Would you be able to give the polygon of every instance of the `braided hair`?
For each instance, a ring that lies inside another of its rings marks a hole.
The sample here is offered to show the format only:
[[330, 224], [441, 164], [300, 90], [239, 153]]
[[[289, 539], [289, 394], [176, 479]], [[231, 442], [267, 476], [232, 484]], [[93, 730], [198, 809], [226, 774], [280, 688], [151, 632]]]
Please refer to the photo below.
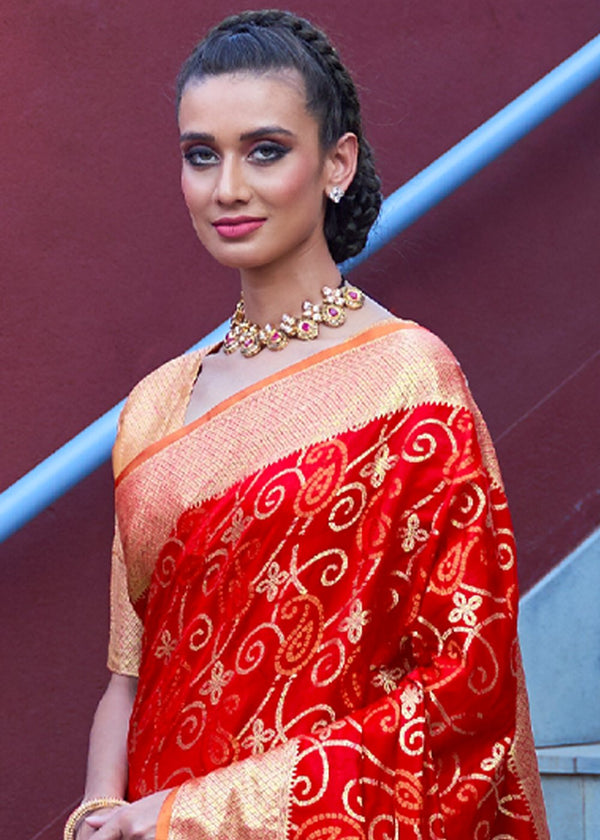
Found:
[[358, 254], [364, 246], [368, 233], [378, 214], [382, 199], [379, 179], [375, 171], [372, 149], [363, 134], [358, 96], [352, 79], [325, 34], [306, 20], [288, 12], [276, 10], [245, 11], [227, 18], [211, 30], [195, 48], [180, 70], [176, 87], [178, 108], [185, 86], [192, 81], [219, 74], [242, 72], [261, 72], [293, 68], [299, 72], [305, 83], [308, 110], [318, 121], [321, 147], [327, 151], [345, 132], [352, 132], [358, 137], [358, 157], [356, 173], [340, 204], [327, 201], [324, 225], [324, 233], [332, 258], [338, 263]]

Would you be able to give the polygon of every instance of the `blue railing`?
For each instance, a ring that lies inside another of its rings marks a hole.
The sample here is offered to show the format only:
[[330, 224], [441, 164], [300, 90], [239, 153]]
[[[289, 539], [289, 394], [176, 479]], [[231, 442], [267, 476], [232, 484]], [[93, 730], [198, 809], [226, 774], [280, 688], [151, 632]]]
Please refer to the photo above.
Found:
[[[376, 252], [407, 227], [600, 77], [600, 39], [599, 35], [387, 198], [365, 248], [359, 256], [342, 264], [346, 273]], [[93, 471], [109, 458], [116, 431], [117, 420], [123, 404], [119, 403], [11, 486], [0, 495], [0, 543]], [[191, 350], [224, 337], [226, 327], [224, 323]]]

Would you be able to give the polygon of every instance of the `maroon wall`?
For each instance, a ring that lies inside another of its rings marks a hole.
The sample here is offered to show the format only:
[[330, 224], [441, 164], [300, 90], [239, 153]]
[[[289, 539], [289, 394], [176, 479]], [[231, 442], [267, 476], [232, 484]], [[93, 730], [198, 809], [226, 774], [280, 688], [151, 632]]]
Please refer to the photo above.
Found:
[[[0, 486], [6, 486], [125, 395], [135, 381], [154, 366], [185, 349], [229, 314], [236, 299], [236, 276], [214, 267], [195, 240], [179, 195], [177, 138], [172, 107], [172, 80], [180, 62], [207, 24], [245, 4], [180, 1], [176, 4], [69, 0], [4, 0], [0, 73], [5, 82], [2, 127], [2, 324], [0, 346], [2, 457]], [[352, 278], [401, 315], [418, 320], [439, 333], [458, 354], [497, 443], [517, 530], [522, 584], [527, 589], [600, 521], [594, 430], [600, 409], [598, 335], [600, 86], [594, 86], [361, 268]], [[107, 559], [112, 525], [110, 475], [105, 467], [1, 547], [3, 607], [2, 836], [40, 840], [60, 837], [60, 815], [80, 794], [87, 727], [105, 676]], [[545, 0], [378, 2], [365, 13], [365, 4], [316, 0], [294, 6], [330, 31], [361, 84], [368, 131], [378, 155], [386, 193], [392, 191], [598, 32], [598, 0]]]

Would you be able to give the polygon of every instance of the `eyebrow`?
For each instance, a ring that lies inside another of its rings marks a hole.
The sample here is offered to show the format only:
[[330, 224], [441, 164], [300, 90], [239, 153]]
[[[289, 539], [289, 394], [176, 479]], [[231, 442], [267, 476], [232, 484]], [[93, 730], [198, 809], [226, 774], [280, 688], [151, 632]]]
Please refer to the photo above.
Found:
[[[265, 136], [275, 134], [289, 136], [294, 136], [292, 132], [280, 126], [268, 126], [260, 127], [252, 131], [243, 133], [239, 139], [243, 141], [254, 140]], [[215, 136], [209, 133], [188, 131], [180, 135], [180, 143], [192, 142], [215, 142]]]

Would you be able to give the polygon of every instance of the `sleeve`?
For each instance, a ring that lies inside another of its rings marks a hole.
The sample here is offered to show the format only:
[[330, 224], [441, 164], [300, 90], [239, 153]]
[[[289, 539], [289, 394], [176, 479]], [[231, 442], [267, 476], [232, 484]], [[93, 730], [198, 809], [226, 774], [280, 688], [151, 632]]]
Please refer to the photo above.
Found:
[[139, 668], [143, 627], [140, 619], [132, 606], [128, 593], [127, 576], [117, 518], [115, 518], [115, 527], [112, 551], [110, 592], [110, 630], [107, 666], [112, 672], [137, 677], [139, 673]]
[[518, 840], [547, 838], [520, 669], [516, 627], [517, 592], [515, 551], [509, 514], [502, 487], [484, 468], [473, 415], [467, 410], [446, 414], [446, 425], [452, 423], [452, 453], [437, 464], [431, 453], [442, 421], [431, 415], [411, 441], [404, 440], [399, 451], [385, 453], [387, 467], [412, 460], [417, 469], [397, 474], [395, 500], [390, 493], [358, 534], [373, 555], [379, 545], [398, 583], [393, 608], [381, 590], [362, 606], [387, 614], [392, 654], [385, 663], [370, 663], [369, 702], [339, 720], [265, 752], [185, 783], [171, 792], [161, 811], [156, 840], [218, 840], [354, 840], [400, 838], [459, 840], [504, 837]]
[[[141, 620], [134, 609], [129, 596], [126, 565], [117, 512], [116, 511], [111, 559], [110, 598], [110, 628], [107, 667], [114, 673], [137, 677], [139, 673], [143, 627]], [[123, 466], [124, 456], [131, 435], [126, 434], [124, 419], [132, 401], [130, 396], [119, 417], [116, 440], [113, 447], [112, 458], [113, 473], [116, 479]]]
[[[145, 447], [165, 436], [182, 422], [192, 382], [197, 374], [199, 364], [205, 350], [180, 356], [164, 364], [139, 382], [131, 392], [119, 417], [117, 434], [112, 453], [113, 474], [116, 480], [121, 472]], [[108, 668], [113, 672], [138, 677], [139, 671], [143, 625], [131, 603], [128, 592], [127, 571], [117, 517], [116, 515], [112, 554], [110, 598], [110, 628], [108, 658]]]

